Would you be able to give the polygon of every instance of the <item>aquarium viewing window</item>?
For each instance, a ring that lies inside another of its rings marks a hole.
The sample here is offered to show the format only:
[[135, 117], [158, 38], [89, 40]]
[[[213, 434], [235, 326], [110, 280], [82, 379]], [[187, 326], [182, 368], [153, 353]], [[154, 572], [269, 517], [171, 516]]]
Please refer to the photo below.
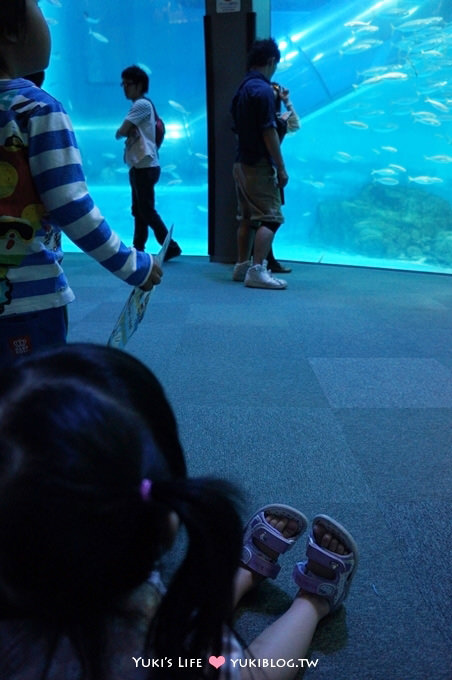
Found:
[[[366, 2], [362, 0], [272, 0], [272, 33], [280, 47], [282, 58], [274, 79], [289, 88], [291, 99], [302, 122], [301, 130], [284, 138], [283, 150], [290, 180], [285, 192], [285, 223], [275, 238], [275, 255], [280, 259], [452, 273], [452, 4], [446, 0]], [[207, 172], [203, 0], [133, 0], [127, 4], [112, 0], [43, 0], [41, 6], [52, 31], [53, 51], [44, 87], [63, 102], [74, 124], [82, 154], [89, 187], [104, 215], [127, 243], [131, 242], [132, 224], [127, 169], [123, 162], [122, 143], [113, 138], [130, 105], [119, 86], [123, 68], [136, 63], [150, 74], [150, 94], [168, 129], [161, 151], [162, 174], [157, 189], [158, 209], [168, 226], [174, 223], [175, 236], [186, 254], [207, 255]], [[235, 238], [235, 225], [231, 225], [231, 238]]]

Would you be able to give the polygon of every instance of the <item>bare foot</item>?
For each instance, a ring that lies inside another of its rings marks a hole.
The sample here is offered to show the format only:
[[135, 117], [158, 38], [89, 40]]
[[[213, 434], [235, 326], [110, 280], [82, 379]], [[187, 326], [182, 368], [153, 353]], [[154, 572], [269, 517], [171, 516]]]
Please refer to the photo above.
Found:
[[[313, 532], [316, 543], [320, 546], [332, 552], [340, 555], [344, 555], [348, 553], [346, 546], [320, 523], [316, 523], [313, 528]], [[308, 560], [307, 567], [309, 571], [326, 578], [334, 579], [334, 570], [319, 564], [312, 560]]]
[[[265, 515], [266, 521], [286, 538], [294, 538], [298, 533], [299, 528], [298, 526], [298, 522], [294, 519], [279, 516], [275, 514], [267, 513]], [[256, 538], [253, 540], [255, 544], [260, 550], [274, 559], [278, 558], [279, 553], [270, 549], [264, 544]]]

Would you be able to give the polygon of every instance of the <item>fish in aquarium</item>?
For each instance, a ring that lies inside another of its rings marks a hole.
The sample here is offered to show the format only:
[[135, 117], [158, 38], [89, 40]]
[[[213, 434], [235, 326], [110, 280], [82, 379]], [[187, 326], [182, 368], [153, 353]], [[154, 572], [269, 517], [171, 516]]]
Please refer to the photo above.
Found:
[[87, 23], [95, 25], [99, 23], [100, 22], [100, 18], [93, 17], [89, 15], [89, 13], [85, 11], [83, 14], [84, 19]]
[[424, 156], [425, 159], [431, 161], [438, 163], [451, 163], [452, 161], [452, 157], [448, 155], [442, 154], [438, 155], [430, 156]]
[[168, 102], [172, 108], [181, 113], [184, 115], [190, 115], [190, 113], [186, 110], [184, 106], [178, 102], [170, 99]]
[[429, 185], [443, 183], [443, 179], [438, 177], [424, 176], [410, 177], [409, 175], [408, 179], [409, 181], [414, 182], [418, 184]]
[[93, 31], [90, 27], [89, 32], [89, 34], [95, 39], [99, 42], [105, 44], [109, 43], [109, 39], [107, 37], [100, 33], [96, 31]]
[[[312, 12], [298, 11], [296, 1], [292, 12], [271, 9], [271, 25], [282, 55], [278, 68], [282, 83], [288, 88], [303, 125], [300, 135], [288, 141], [285, 152], [290, 179], [286, 192], [286, 223], [283, 234], [291, 244], [290, 257], [309, 244], [320, 205], [331, 199], [355, 200], [364, 186], [389, 193], [419, 190], [449, 200], [452, 177], [452, 19], [450, 4], [442, 0], [414, 4], [411, 0], [370, 4], [360, 0], [338, 3], [313, 3]], [[203, 2], [198, 15], [180, 10], [189, 23], [171, 23], [169, 16], [160, 12], [155, 35], [171, 39], [173, 29], [188, 38], [171, 43], [176, 51], [189, 43], [197, 53], [200, 76], [188, 82], [142, 42], [132, 58], [153, 80], [158, 109], [167, 124], [168, 136], [161, 153], [163, 181], [161, 196], [162, 210], [180, 210], [185, 218], [190, 209], [201, 219], [206, 213], [198, 208], [207, 205], [207, 171], [204, 63], [204, 46], [189, 37], [203, 31]], [[113, 96], [110, 62], [127, 48], [118, 42], [117, 23], [128, 14], [119, 4], [75, 0], [69, 5], [62, 0], [44, 0], [44, 4], [54, 6], [55, 33], [65, 30], [61, 8], [79, 18], [81, 49], [86, 51], [86, 72], [106, 94], [101, 96], [106, 111], [114, 112], [120, 109]], [[116, 186], [125, 191], [127, 169], [119, 166], [108, 141], [108, 115], [90, 130], [92, 111], [77, 115], [85, 93], [76, 94], [69, 85], [63, 85], [65, 106], [73, 103], [71, 114], [82, 131], [82, 152], [93, 164], [88, 166], [91, 180], [107, 190]], [[157, 16], [157, 8], [167, 6], [163, 0], [142, 1], [150, 16]], [[62, 45], [58, 44], [60, 70], [71, 61]], [[327, 262], [327, 244], [321, 244], [322, 254]], [[112, 192], [112, 212], [119, 194]], [[50, 92], [55, 78], [48, 78]], [[172, 217], [180, 225], [178, 213]]]

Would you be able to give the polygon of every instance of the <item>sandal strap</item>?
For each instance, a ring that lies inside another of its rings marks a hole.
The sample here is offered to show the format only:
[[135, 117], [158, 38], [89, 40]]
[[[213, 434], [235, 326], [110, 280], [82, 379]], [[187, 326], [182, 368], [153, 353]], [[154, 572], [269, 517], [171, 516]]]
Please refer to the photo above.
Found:
[[332, 552], [318, 545], [313, 538], [311, 534], [308, 538], [306, 553], [307, 558], [323, 566], [333, 570], [337, 573], [349, 570], [348, 564], [343, 559], [349, 557], [349, 555], [340, 555]]
[[[296, 564], [293, 571], [293, 578], [298, 587], [305, 591], [327, 599], [330, 606], [330, 611], [334, 611], [339, 608], [347, 596], [358, 562], [358, 550], [352, 536], [336, 521], [325, 515], [318, 515], [313, 521], [313, 526], [318, 521], [339, 536], [351, 552], [344, 555], [340, 555], [318, 545], [314, 538], [312, 529], [308, 539], [306, 553], [307, 559]], [[310, 560], [333, 571], [333, 578], [322, 577], [308, 570], [307, 565]]]
[[307, 561], [303, 561], [296, 564], [293, 571], [293, 578], [297, 586], [303, 590], [312, 594], [328, 599], [331, 609], [333, 609], [337, 594], [337, 587], [335, 581], [323, 578], [307, 570]]
[[255, 552], [247, 546], [242, 546], [241, 563], [249, 569], [267, 578], [275, 579], [281, 569], [281, 565], [274, 561], [270, 560], [269, 556], [262, 553], [255, 548]]
[[[307, 527], [306, 517], [296, 509], [282, 504], [271, 504], [259, 509], [246, 525], [241, 560], [242, 565], [265, 577], [275, 579], [281, 568], [277, 561], [278, 557], [291, 549], [294, 544]], [[290, 538], [284, 537], [280, 532], [267, 522], [265, 513], [273, 513], [278, 516], [293, 519], [298, 523], [299, 532]], [[269, 556], [256, 545], [255, 541], [258, 541], [277, 554], [275, 558]]]
[[286, 538], [276, 529], [269, 524], [266, 520], [263, 512], [260, 512], [257, 516], [250, 521], [250, 529], [252, 533], [252, 538], [256, 539], [272, 550], [280, 554], [283, 554], [293, 546], [297, 537]]

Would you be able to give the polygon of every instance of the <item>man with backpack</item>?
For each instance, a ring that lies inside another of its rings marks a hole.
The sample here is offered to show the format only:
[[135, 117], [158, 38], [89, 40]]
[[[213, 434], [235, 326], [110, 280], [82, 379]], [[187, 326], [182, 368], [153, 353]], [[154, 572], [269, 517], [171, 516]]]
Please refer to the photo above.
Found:
[[[159, 117], [151, 100], [145, 96], [149, 88], [149, 78], [145, 71], [137, 66], [129, 66], [121, 74], [125, 97], [133, 102], [125, 119], [116, 133], [116, 139], [126, 137], [124, 160], [129, 166], [129, 177], [132, 193], [132, 214], [134, 218], [134, 232], [133, 245], [137, 250], [144, 251], [148, 235], [148, 226], [152, 229], [159, 244], [163, 244], [168, 232], [167, 228], [155, 208], [155, 187], [160, 177], [160, 167], [158, 149], [164, 136], [164, 124]], [[172, 239], [164, 260], [169, 260], [181, 254], [181, 247]]]

